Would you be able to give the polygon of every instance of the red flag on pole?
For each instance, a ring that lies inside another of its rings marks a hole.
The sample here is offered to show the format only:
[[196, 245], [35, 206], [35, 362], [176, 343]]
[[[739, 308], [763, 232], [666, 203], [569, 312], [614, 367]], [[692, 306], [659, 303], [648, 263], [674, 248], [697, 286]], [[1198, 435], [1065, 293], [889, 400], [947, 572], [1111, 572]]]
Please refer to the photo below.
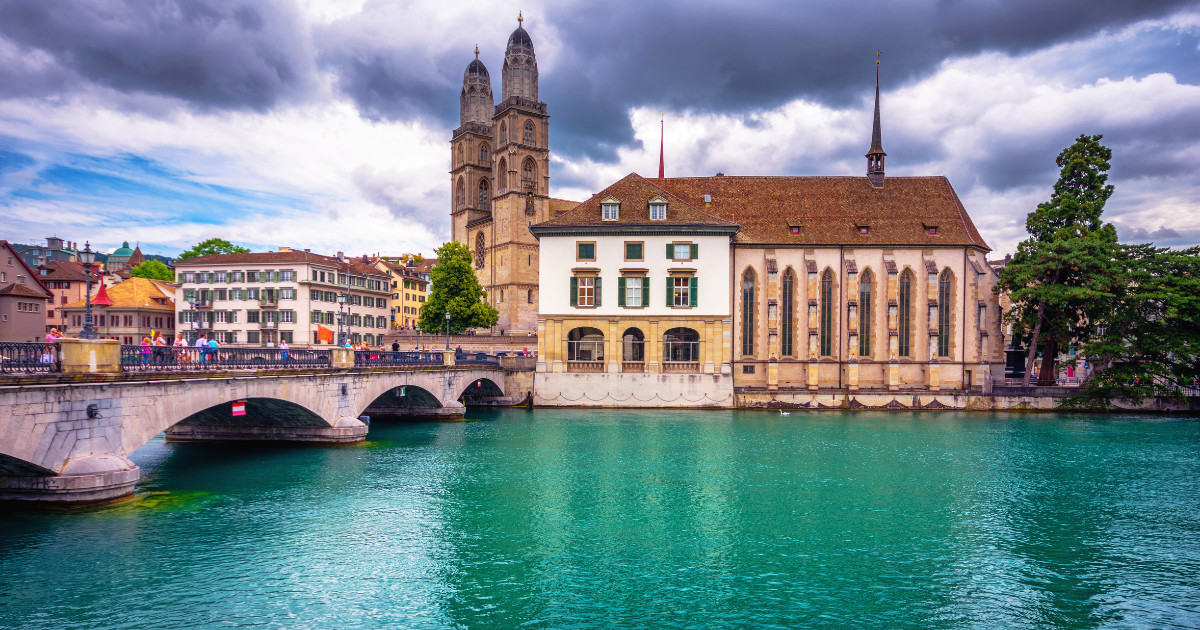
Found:
[[660, 116], [660, 159], [658, 177], [660, 179], [664, 178], [665, 174], [665, 167], [663, 149], [663, 139], [664, 131], [663, 120]]
[[246, 415], [245, 408], [245, 401], [234, 401], [232, 404], [232, 416], [242, 416]]

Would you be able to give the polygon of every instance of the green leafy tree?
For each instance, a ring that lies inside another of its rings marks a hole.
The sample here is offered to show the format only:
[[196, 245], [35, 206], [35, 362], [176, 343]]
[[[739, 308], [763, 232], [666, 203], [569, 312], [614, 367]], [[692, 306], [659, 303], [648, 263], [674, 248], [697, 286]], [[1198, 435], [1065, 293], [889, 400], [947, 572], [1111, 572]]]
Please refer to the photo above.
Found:
[[1145, 245], [1121, 245], [1117, 255], [1119, 280], [1115, 296], [1108, 303], [1107, 314], [1097, 321], [1099, 333], [1080, 350], [1093, 368], [1079, 397], [1070, 402], [1076, 405], [1108, 407], [1113, 399], [1129, 400], [1136, 403], [1149, 396], [1182, 397], [1181, 389], [1195, 388], [1200, 375], [1200, 248], [1174, 250]]
[[1115, 189], [1107, 181], [1111, 150], [1099, 143], [1103, 136], [1081, 135], [1072, 145], [1061, 152], [1055, 161], [1061, 170], [1050, 200], [1041, 204], [1027, 216], [1026, 224], [1029, 238], [1021, 242], [1015, 255], [1005, 267], [995, 290], [1009, 292], [1013, 305], [1008, 316], [1014, 325], [1014, 336], [1028, 341], [1028, 354], [1023, 384], [1028, 385], [1038, 349], [1044, 352], [1039, 384], [1049, 385], [1054, 383], [1054, 360], [1058, 349], [1076, 340], [1085, 340], [1113, 296], [1116, 285], [1116, 261], [1117, 235], [1114, 227], [1101, 221], [1104, 205]]
[[450, 312], [449, 329], [451, 333], [460, 333], [469, 328], [493, 327], [498, 321], [498, 311], [483, 301], [485, 294], [472, 268], [472, 255], [466, 245], [458, 242], [449, 242], [437, 249], [438, 263], [430, 272], [432, 290], [422, 310], [419, 325], [424, 332], [436, 332], [446, 328], [445, 313]]
[[210, 238], [199, 243], [179, 255], [177, 259], [186, 259], [201, 256], [217, 254], [250, 253], [251, 249], [234, 245], [228, 241], [218, 238]]
[[130, 270], [130, 277], [139, 277], [174, 282], [174, 272], [165, 264], [160, 261], [153, 259], [149, 259]]

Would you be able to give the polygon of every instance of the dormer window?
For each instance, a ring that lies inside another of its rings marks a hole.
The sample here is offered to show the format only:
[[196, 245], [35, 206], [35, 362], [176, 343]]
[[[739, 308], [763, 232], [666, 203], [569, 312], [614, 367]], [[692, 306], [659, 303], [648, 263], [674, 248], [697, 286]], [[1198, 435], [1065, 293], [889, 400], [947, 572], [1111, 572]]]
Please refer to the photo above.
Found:
[[619, 218], [619, 214], [620, 204], [618, 200], [610, 197], [602, 202], [602, 220], [607, 221], [617, 221]]
[[926, 234], [930, 236], [934, 236], [938, 235], [938, 227], [936, 226], [924, 225]]
[[655, 221], [661, 221], [666, 219], [667, 204], [666, 200], [661, 197], [655, 197], [649, 201], [650, 220]]
[[790, 233], [793, 235], [799, 235], [801, 230], [799, 226], [791, 226], [790, 229]]
[[861, 225], [857, 227], [859, 235], [869, 235], [869, 226]]

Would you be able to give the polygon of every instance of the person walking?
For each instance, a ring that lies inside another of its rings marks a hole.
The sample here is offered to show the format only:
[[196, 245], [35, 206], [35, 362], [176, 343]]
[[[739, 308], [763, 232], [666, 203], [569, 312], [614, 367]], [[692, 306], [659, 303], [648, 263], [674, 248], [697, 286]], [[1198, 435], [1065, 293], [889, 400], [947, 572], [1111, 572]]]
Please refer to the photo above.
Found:
[[218, 361], [218, 357], [217, 352], [219, 348], [219, 344], [214, 333], [214, 337], [209, 340], [209, 359], [214, 363]]
[[167, 353], [167, 342], [160, 331], [154, 330], [156, 331], [152, 331], [152, 343], [154, 347], [153, 356], [154, 362], [156, 365], [160, 365], [164, 364]]
[[199, 361], [204, 366], [207, 362], [208, 347], [209, 347], [205, 333], [200, 333], [194, 345], [194, 347], [198, 349]]
[[141, 349], [140, 350], [142, 365], [147, 367], [150, 361], [152, 343], [150, 336], [145, 336], [141, 342]]
[[281, 353], [281, 360], [286, 363], [289, 358], [289, 347], [285, 339], [281, 339], [279, 346]]

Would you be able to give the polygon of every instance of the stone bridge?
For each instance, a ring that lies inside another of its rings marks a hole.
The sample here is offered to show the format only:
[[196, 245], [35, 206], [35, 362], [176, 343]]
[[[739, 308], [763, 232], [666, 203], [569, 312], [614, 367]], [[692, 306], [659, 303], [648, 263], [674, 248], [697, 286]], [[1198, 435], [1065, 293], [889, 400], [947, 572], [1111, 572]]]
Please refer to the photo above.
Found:
[[532, 387], [532, 370], [514, 366], [443, 365], [270, 369], [182, 373], [158, 372], [131, 374], [97, 369], [94, 352], [88, 369], [0, 380], [0, 500], [27, 500], [81, 503], [105, 501], [132, 494], [141, 472], [127, 457], [161, 432], [171, 441], [293, 441], [342, 445], [365, 440], [371, 416], [407, 416], [462, 419], [467, 404], [511, 405], [524, 401]]

